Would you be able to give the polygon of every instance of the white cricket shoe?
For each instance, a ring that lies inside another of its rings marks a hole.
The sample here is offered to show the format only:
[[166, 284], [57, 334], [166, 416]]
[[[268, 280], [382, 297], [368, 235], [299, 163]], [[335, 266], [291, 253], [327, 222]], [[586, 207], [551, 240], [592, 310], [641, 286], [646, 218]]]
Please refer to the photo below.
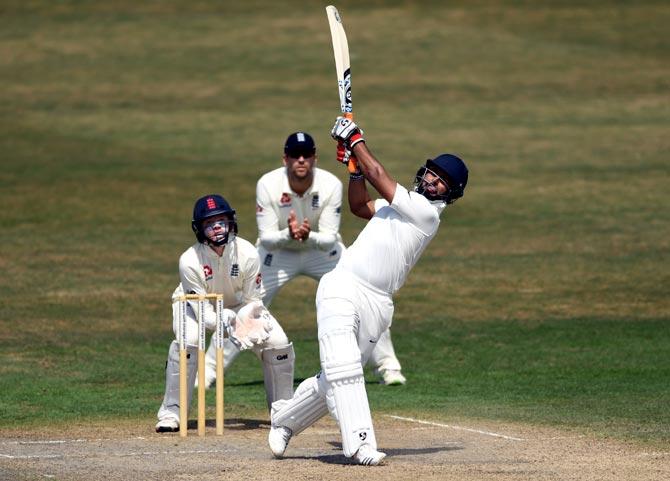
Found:
[[399, 370], [386, 370], [381, 373], [382, 377], [381, 383], [385, 385], [393, 386], [394, 385], [403, 385], [406, 383], [406, 379], [403, 375]]
[[170, 432], [177, 432], [179, 429], [179, 423], [177, 419], [171, 418], [166, 418], [159, 421], [156, 425], [155, 429], [157, 433]]
[[[211, 369], [206, 369], [205, 374], [205, 389], [208, 390], [212, 388], [215, 385], [216, 381], [216, 374], [215, 372], [210, 370]], [[197, 373], [196, 376], [194, 386], [195, 389], [198, 389], [199, 385]]]
[[292, 436], [292, 432], [289, 428], [282, 426], [271, 427], [268, 438], [268, 442], [273, 455], [277, 458], [282, 458]]
[[354, 456], [355, 459], [359, 464], [369, 466], [376, 466], [381, 464], [383, 459], [387, 456], [385, 453], [378, 451], [366, 444], [361, 446]]

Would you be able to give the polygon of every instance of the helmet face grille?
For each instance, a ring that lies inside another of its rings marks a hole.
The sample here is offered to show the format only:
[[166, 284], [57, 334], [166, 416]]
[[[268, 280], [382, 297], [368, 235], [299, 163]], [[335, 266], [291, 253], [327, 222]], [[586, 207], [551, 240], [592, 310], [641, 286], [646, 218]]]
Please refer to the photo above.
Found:
[[[445, 178], [446, 177], [432, 170], [426, 166], [422, 166], [418, 170], [414, 180], [414, 191], [422, 195], [431, 201], [441, 201], [448, 204], [454, 201], [450, 196], [452, 191], [449, 180]], [[428, 188], [429, 182], [425, 180], [426, 173], [429, 173], [438, 178], [447, 186], [447, 192], [438, 195], [432, 194]]]

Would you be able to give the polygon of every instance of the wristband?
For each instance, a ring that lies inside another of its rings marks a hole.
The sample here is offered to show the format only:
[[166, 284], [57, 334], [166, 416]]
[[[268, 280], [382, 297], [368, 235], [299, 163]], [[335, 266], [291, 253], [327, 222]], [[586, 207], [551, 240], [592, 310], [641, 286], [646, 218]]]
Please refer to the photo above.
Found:
[[360, 132], [358, 132], [351, 136], [349, 140], [349, 144], [350, 150], [354, 151], [353, 150], [353, 148], [357, 143], [361, 142], [365, 142], [365, 140]]
[[356, 172], [354, 173], [350, 173], [349, 180], [351, 181], [355, 181], [360, 180], [365, 178], [364, 174], [360, 172]]

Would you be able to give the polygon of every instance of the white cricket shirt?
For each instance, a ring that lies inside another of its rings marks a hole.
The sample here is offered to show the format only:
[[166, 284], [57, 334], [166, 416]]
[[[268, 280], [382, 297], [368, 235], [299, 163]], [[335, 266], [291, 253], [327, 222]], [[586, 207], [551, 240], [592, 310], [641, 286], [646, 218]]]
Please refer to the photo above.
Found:
[[[338, 178], [329, 172], [315, 167], [312, 186], [301, 196], [290, 189], [286, 167], [280, 167], [263, 175], [257, 183], [256, 196], [256, 216], [259, 233], [258, 243], [268, 250], [284, 249], [300, 250], [317, 248], [326, 251], [332, 249], [336, 242], [341, 241], [339, 230], [342, 199], [342, 183]], [[308, 239], [304, 242], [295, 241], [289, 236], [288, 219], [291, 209], [295, 211], [299, 224], [305, 217], [309, 221], [311, 229]]]
[[403, 285], [409, 272], [437, 231], [440, 223], [440, 214], [445, 204], [434, 204], [423, 196], [398, 184], [391, 204], [381, 198], [375, 201], [375, 213], [354, 242], [343, 254], [336, 268], [348, 271], [372, 286], [388, 294], [393, 294]]
[[[261, 300], [260, 293], [261, 278], [259, 257], [256, 248], [249, 242], [236, 236], [234, 241], [227, 243], [221, 258], [208, 246], [199, 242], [194, 244], [182, 254], [179, 260], [179, 268], [180, 284], [176, 289], [173, 296], [178, 296], [184, 293], [207, 294], [223, 294], [225, 308], [236, 310], [249, 302]], [[211, 304], [207, 303], [207, 315], [212, 315]], [[194, 308], [196, 303], [190, 303]]]

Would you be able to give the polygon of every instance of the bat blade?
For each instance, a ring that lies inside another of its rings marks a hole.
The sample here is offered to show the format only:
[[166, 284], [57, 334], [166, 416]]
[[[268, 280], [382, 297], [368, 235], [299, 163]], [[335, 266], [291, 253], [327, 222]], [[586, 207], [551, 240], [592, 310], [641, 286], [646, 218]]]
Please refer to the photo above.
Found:
[[[348, 43], [342, 20], [336, 7], [332, 5], [326, 6], [326, 11], [330, 29], [334, 56], [335, 61], [341, 112], [347, 118], [353, 119], [353, 110], [351, 86], [351, 73]], [[347, 165], [350, 172], [355, 172], [357, 169], [355, 158], [352, 158]]]
[[326, 7], [330, 29], [334, 55], [341, 108], [342, 113], [353, 113], [351, 91], [351, 73], [348, 43], [346, 35], [339, 12], [333, 5]]

